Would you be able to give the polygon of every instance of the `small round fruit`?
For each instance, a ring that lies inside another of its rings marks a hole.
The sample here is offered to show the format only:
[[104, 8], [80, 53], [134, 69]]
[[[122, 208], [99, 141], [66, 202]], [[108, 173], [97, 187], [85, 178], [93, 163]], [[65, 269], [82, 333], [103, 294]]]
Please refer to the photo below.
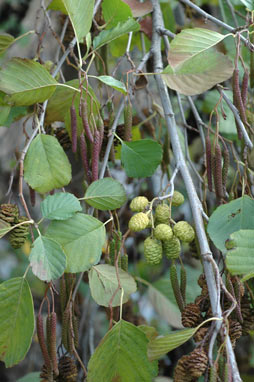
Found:
[[180, 192], [176, 191], [174, 191], [172, 198], [172, 206], [176, 206], [177, 207], [184, 203], [184, 197]]
[[155, 212], [155, 216], [156, 224], [167, 224], [169, 223], [170, 215], [170, 209], [168, 205], [166, 204], [160, 204], [156, 207]]
[[166, 257], [170, 259], [177, 259], [180, 255], [181, 251], [181, 247], [179, 239], [175, 236], [173, 236], [171, 240], [167, 241], [163, 241], [162, 245], [163, 247], [163, 252]]
[[158, 264], [161, 262], [162, 256], [162, 244], [159, 240], [148, 237], [144, 242], [144, 255], [147, 262], [147, 263], [152, 264]]
[[167, 240], [171, 240], [173, 236], [173, 232], [170, 226], [166, 224], [160, 224], [156, 226], [154, 231], [154, 235], [156, 239], [163, 241]]
[[184, 221], [179, 221], [178, 224], [177, 222], [173, 228], [173, 231], [174, 233], [181, 241], [189, 243], [194, 240], [195, 236], [195, 232], [191, 225], [188, 222]]
[[132, 216], [129, 222], [129, 226], [128, 224], [130, 230], [136, 232], [140, 231], [144, 229], [148, 226], [149, 222], [149, 218], [148, 218], [147, 214], [141, 212]]
[[143, 196], [138, 196], [133, 199], [130, 204], [130, 209], [134, 212], [141, 212], [145, 209], [149, 202], [147, 198]]

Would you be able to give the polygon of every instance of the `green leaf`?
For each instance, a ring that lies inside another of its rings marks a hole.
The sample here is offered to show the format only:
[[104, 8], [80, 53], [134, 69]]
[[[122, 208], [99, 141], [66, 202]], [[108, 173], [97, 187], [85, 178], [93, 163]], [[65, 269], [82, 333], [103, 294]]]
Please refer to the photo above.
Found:
[[130, 7], [122, 1], [120, 0], [104, 0], [102, 3], [102, 7], [103, 17], [104, 19], [107, 24], [107, 29], [113, 28], [114, 27], [120, 22], [126, 21], [129, 17], [132, 17], [132, 13]]
[[[115, 267], [107, 264], [101, 264], [91, 268], [89, 272], [89, 284], [92, 296], [98, 305], [109, 307], [111, 299], [116, 290], [118, 286], [118, 281]], [[136, 283], [132, 277], [126, 272], [119, 268], [119, 277], [121, 286], [123, 290], [122, 304], [128, 301], [129, 297], [132, 293], [136, 292]], [[121, 306], [121, 298], [122, 290], [119, 290], [116, 294], [112, 302], [112, 307]]]
[[30, 373], [19, 379], [18, 380], [17, 382], [39, 382], [41, 381], [40, 374], [42, 372], [33, 372], [31, 373]]
[[227, 204], [220, 206], [214, 211], [209, 220], [208, 227], [207, 226], [208, 233], [215, 246], [223, 252], [226, 251], [225, 242], [229, 237], [232, 233], [238, 231], [242, 229], [254, 229], [254, 200], [246, 195], [242, 197], [232, 201]]
[[39, 236], [34, 242], [29, 258], [33, 273], [40, 279], [48, 282], [59, 278], [63, 274], [66, 267], [66, 257], [60, 245], [55, 241], [47, 237]]
[[226, 264], [227, 268], [231, 274], [236, 275], [246, 275], [254, 272], [254, 230], [248, 229], [244, 230], [240, 230], [231, 234], [230, 237], [230, 241], [232, 241], [234, 247], [227, 251], [226, 258]]
[[89, 270], [91, 267], [99, 262], [106, 237], [105, 229], [104, 225], [100, 221], [93, 217], [82, 213], [78, 213], [69, 219], [62, 221], [52, 221], [49, 226], [45, 236], [50, 237], [56, 241], [62, 246], [67, 258], [67, 265], [66, 272], [76, 273]]
[[68, 184], [71, 179], [71, 166], [67, 157], [63, 149], [55, 137], [47, 135], [39, 134], [33, 141], [30, 146], [26, 155], [24, 163], [24, 177], [29, 186], [38, 192], [43, 193], [48, 192], [55, 188], [59, 188]]
[[227, 36], [211, 30], [203, 28], [193, 28], [191, 29], [183, 29], [180, 33], [176, 35], [171, 44], [170, 49], [168, 55], [168, 59], [169, 63], [172, 67], [176, 67], [179, 63], [183, 63], [184, 61], [188, 60], [192, 57], [196, 56], [205, 51], [213, 47], [225, 39]]
[[67, 15], [68, 13], [62, 0], [53, 0], [50, 4], [47, 9], [49, 9], [53, 10], [60, 11], [65, 14]]
[[116, 27], [112, 28], [112, 29], [100, 32], [99, 35], [94, 38], [93, 43], [93, 47], [94, 49], [98, 49], [104, 45], [109, 43], [110, 42], [123, 35], [128, 33], [137, 31], [141, 28], [140, 27], [139, 23], [132, 18], [129, 18], [127, 21], [123, 22], [119, 22]]
[[175, 331], [167, 335], [162, 337], [158, 337], [150, 341], [148, 345], [148, 357], [150, 361], [156, 360], [158, 359], [169, 352], [178, 347], [190, 339], [195, 333], [197, 329], [198, 328], [190, 328], [186, 329]]
[[[159, 315], [162, 319], [164, 319], [167, 323], [175, 328], [182, 328], [181, 319], [181, 314], [178, 307], [176, 305], [173, 300], [168, 299], [167, 296], [158, 289], [151, 284], [150, 284], [148, 288], [148, 297], [155, 310]], [[170, 286], [170, 283], [168, 278], [168, 286]]]
[[150, 139], [142, 139], [142, 140], [130, 142], [122, 142], [121, 155], [121, 160], [125, 169], [127, 176], [132, 177], [147, 177], [152, 176], [158, 166], [161, 162], [162, 158], [162, 148], [160, 144]]
[[59, 10], [68, 15], [70, 19], [77, 41], [81, 42], [82, 40], [87, 34], [90, 30], [92, 22], [93, 13], [94, 5], [94, 0], [79, 0], [81, 1], [73, 0], [54, 0], [48, 8], [55, 10]]
[[8, 232], [12, 230], [12, 226], [8, 223], [1, 219], [0, 220], [0, 238], [1, 238], [7, 234]]
[[114, 78], [110, 76], [102, 75], [104, 76], [100, 76], [96, 77], [96, 79], [115, 89], [123, 94], [127, 95], [127, 91], [125, 86], [122, 82], [117, 80]]
[[243, 5], [245, 5], [248, 10], [253, 11], [254, 11], [254, 1], [252, 0], [240, 0]]
[[168, 56], [169, 65], [162, 72], [164, 80], [169, 87], [186, 95], [192, 95], [199, 94], [207, 90], [216, 84], [224, 81], [230, 78], [233, 72], [233, 63], [225, 56], [212, 48], [228, 36], [203, 28], [183, 29], [172, 42]]
[[79, 201], [73, 194], [61, 192], [53, 195], [49, 195], [45, 198], [41, 204], [41, 208], [42, 216], [45, 218], [53, 220], [65, 220], [73, 216], [77, 211], [83, 211]]
[[186, 60], [175, 67], [175, 68], [169, 65], [162, 71], [162, 76], [168, 87], [177, 91], [185, 95], [196, 95], [204, 92], [217, 84], [227, 80], [232, 77], [233, 69], [233, 65], [229, 58], [221, 53], [211, 49], [201, 53]]
[[7, 63], [7, 64], [0, 72], [0, 89], [10, 96], [10, 100], [17, 106], [23, 106], [32, 105], [39, 102], [42, 102], [51, 97], [56, 88], [57, 82], [42, 65], [35, 61], [21, 58], [14, 58]]
[[114, 179], [110, 178], [103, 178], [105, 179], [98, 180], [92, 183], [88, 188], [85, 193], [84, 200], [90, 205], [100, 210], [113, 210], [122, 206], [125, 202], [127, 197], [124, 188], [121, 183]]
[[5, 52], [14, 41], [15, 40], [14, 37], [9, 34], [0, 34], [0, 55]]
[[34, 313], [32, 295], [27, 281], [22, 277], [10, 279], [0, 284], [0, 324], [1, 328], [0, 337], [0, 360], [5, 362], [6, 367], [10, 367], [22, 361], [30, 347], [34, 330]]
[[97, 347], [88, 364], [88, 371], [87, 382], [92, 382], [97, 381], [106, 382], [128, 382], [132, 381], [143, 382], [152, 382], [153, 378], [157, 375], [157, 363], [150, 363], [146, 354], [148, 341], [144, 333], [134, 325], [125, 321], [121, 320], [108, 332]]

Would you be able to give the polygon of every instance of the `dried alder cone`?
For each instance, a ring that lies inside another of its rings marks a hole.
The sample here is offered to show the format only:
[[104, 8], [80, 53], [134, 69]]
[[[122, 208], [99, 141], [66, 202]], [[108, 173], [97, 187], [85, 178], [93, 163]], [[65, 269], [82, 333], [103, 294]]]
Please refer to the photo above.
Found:
[[206, 370], [208, 363], [208, 358], [206, 352], [201, 348], [195, 348], [191, 353], [180, 358], [176, 366], [174, 373], [174, 382], [190, 382], [197, 378], [202, 376]]

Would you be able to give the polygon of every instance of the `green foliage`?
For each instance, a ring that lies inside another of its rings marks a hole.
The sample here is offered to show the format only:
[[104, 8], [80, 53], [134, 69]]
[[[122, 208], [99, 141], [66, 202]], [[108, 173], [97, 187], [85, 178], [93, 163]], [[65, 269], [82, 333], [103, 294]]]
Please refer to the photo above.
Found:
[[38, 102], [42, 102], [51, 97], [56, 88], [57, 82], [41, 64], [32, 60], [18, 58], [14, 58], [8, 62], [4, 69], [0, 70], [0, 90], [1, 90], [10, 96], [9, 100], [18, 106], [23, 106], [32, 105]]
[[248, 229], [242, 229], [236, 232], [235, 232], [230, 235], [230, 241], [232, 241], [233, 248], [227, 251], [226, 258], [226, 265], [230, 273], [234, 275], [236, 274], [241, 275], [254, 274], [254, 230]]
[[116, 39], [125, 34], [132, 32], [138, 31], [140, 27], [138, 23], [133, 19], [131, 18], [126, 21], [122, 22], [120, 22], [113, 28], [112, 29], [100, 32], [100, 34], [94, 38], [93, 43], [93, 45], [94, 49], [98, 49], [104, 45]]
[[127, 95], [127, 91], [125, 86], [122, 82], [117, 80], [114, 78], [110, 76], [98, 76], [95, 78], [107, 85], [117, 90], [123, 94]]
[[40, 279], [44, 281], [51, 281], [60, 277], [63, 273], [66, 267], [66, 257], [62, 249], [58, 243], [52, 239], [41, 236], [39, 236], [34, 242], [29, 258], [33, 273]]
[[225, 252], [226, 249], [225, 244], [226, 240], [229, 239], [230, 235], [235, 232], [241, 230], [250, 229], [254, 229], [254, 200], [249, 197], [245, 195], [226, 204], [219, 207], [214, 211], [210, 218], [207, 229], [210, 237], [214, 243], [221, 251]]
[[65, 220], [73, 216], [77, 212], [83, 211], [79, 201], [73, 194], [60, 192], [53, 195], [49, 195], [43, 200], [41, 204], [41, 208], [42, 216], [45, 218], [53, 220]]
[[68, 159], [63, 149], [56, 138], [52, 136], [39, 134], [32, 142], [25, 158], [24, 164], [25, 180], [33, 189], [41, 193], [45, 193], [54, 189], [62, 187], [68, 184], [71, 179], [71, 167]]
[[0, 55], [4, 53], [9, 47], [13, 42], [14, 41], [14, 37], [8, 34], [0, 34]]
[[197, 329], [195, 328], [189, 328], [187, 329], [179, 330], [162, 337], [160, 337], [153, 339], [149, 342], [148, 349], [148, 356], [150, 361], [156, 360], [174, 349], [180, 346], [184, 343], [188, 341], [195, 333]]
[[88, 188], [85, 193], [84, 200], [90, 205], [100, 210], [113, 210], [121, 207], [125, 203], [126, 199], [126, 194], [124, 189], [122, 185], [117, 181], [111, 178], [106, 178], [93, 182]]
[[95, 380], [108, 381], [120, 380], [123, 382], [135, 381], [146, 382], [152, 382], [153, 377], [157, 375], [157, 364], [149, 362], [146, 353], [148, 340], [143, 332], [132, 324], [125, 321], [121, 320], [107, 333], [96, 349], [88, 364], [88, 374], [87, 378], [88, 382], [91, 382]]
[[160, 145], [156, 142], [150, 139], [143, 139], [138, 141], [128, 142], [122, 142], [121, 155], [121, 160], [127, 175], [127, 176], [140, 178], [141, 177], [147, 177], [153, 174], [160, 163], [162, 158], [162, 149]]
[[132, 13], [130, 7], [122, 1], [120, 0], [104, 0], [102, 3], [102, 7], [103, 15], [104, 19], [107, 24], [107, 29], [110, 29], [114, 27], [119, 23], [117, 22], [122, 22], [127, 21], [129, 17], [132, 17]]
[[102, 248], [105, 242], [105, 227], [100, 221], [93, 217], [82, 213], [78, 213], [68, 220], [60, 221], [55, 220], [50, 223], [46, 235], [59, 243], [63, 249], [67, 259], [67, 263], [66, 272], [70, 272], [75, 273], [89, 270], [93, 265], [98, 263], [100, 259], [102, 251]]
[[118, 287], [118, 278], [116, 272], [116, 268], [110, 265], [106, 264], [101, 264], [91, 268], [89, 272], [89, 284], [92, 296], [98, 305], [109, 307], [110, 302], [112, 307], [119, 306], [124, 303], [128, 301], [129, 297], [132, 293], [136, 292], [136, 284], [133, 278], [127, 273], [120, 269], [118, 271], [119, 278], [122, 289], [117, 292], [112, 301], [112, 297], [116, 291]]
[[6, 367], [10, 367], [22, 361], [30, 347], [34, 330], [34, 314], [32, 296], [28, 283], [22, 276], [17, 278], [10, 279], [0, 284], [0, 324], [1, 328], [0, 339], [0, 359], [5, 363]]

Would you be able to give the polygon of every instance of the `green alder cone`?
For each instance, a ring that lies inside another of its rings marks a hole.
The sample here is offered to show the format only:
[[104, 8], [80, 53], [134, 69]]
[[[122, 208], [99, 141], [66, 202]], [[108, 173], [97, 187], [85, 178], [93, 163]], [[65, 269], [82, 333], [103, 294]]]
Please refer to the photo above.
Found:
[[177, 259], [180, 255], [181, 251], [181, 247], [180, 240], [175, 236], [173, 236], [171, 240], [167, 241], [163, 241], [162, 245], [163, 247], [163, 253], [167, 258], [172, 259]]
[[162, 244], [159, 240], [148, 237], [144, 242], [144, 255], [147, 262], [147, 263], [152, 264], [158, 264], [161, 262], [162, 256]]
[[162, 241], [166, 241], [171, 240], [173, 236], [173, 232], [170, 226], [166, 224], [160, 224], [155, 227], [154, 234], [155, 238]]
[[133, 216], [132, 217], [129, 222], [129, 229], [134, 232], [136, 232], [140, 231], [144, 229], [148, 226], [149, 222], [149, 220], [148, 216], [144, 213], [140, 212]]
[[149, 202], [147, 198], [143, 196], [138, 196], [133, 199], [130, 204], [130, 209], [134, 212], [141, 212], [145, 209]]
[[172, 206], [176, 206], [177, 207], [183, 204], [185, 199], [184, 198], [184, 197], [180, 192], [176, 191], [175, 190], [172, 198]]
[[156, 225], [159, 224], [167, 224], [169, 223], [170, 215], [170, 209], [168, 205], [166, 204], [160, 204], [156, 207], [155, 211], [155, 215]]
[[195, 232], [191, 225], [188, 222], [184, 221], [179, 221], [178, 224], [177, 222], [173, 228], [173, 231], [174, 233], [181, 241], [189, 243], [193, 241], [195, 237]]

